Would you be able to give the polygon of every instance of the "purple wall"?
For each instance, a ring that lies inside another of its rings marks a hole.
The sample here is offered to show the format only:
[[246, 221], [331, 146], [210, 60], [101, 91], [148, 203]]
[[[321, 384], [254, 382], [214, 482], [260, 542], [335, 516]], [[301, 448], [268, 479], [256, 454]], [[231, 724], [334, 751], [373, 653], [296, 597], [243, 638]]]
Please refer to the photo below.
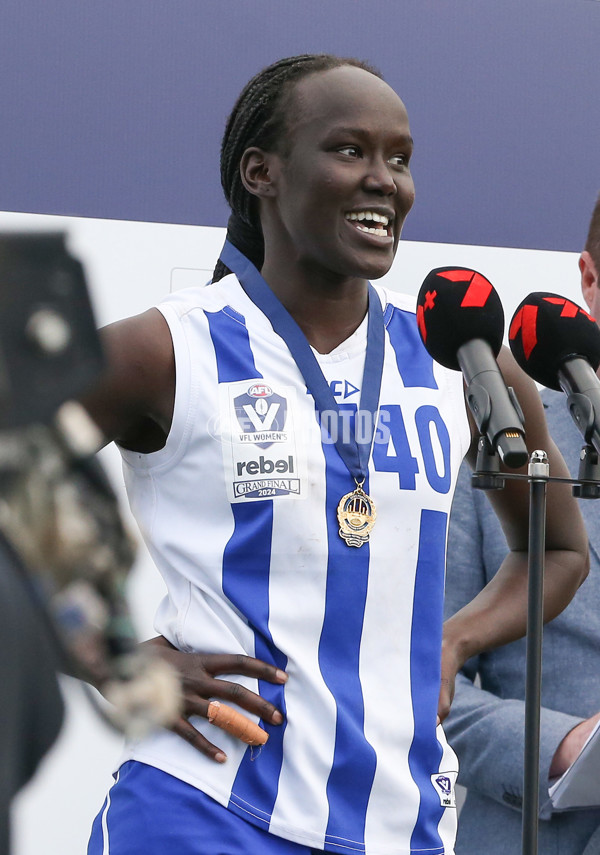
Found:
[[600, 0], [296, 0], [104, 0], [98, 3], [70, 0], [3, 0], [0, 22], [0, 209], [224, 226], [227, 214], [218, 179], [219, 141], [225, 118], [241, 86], [256, 70], [283, 55], [320, 50], [358, 56], [374, 62], [406, 101], [416, 145], [413, 167], [418, 199], [403, 234], [408, 239], [568, 250], [580, 249], [600, 182], [600, 61]]

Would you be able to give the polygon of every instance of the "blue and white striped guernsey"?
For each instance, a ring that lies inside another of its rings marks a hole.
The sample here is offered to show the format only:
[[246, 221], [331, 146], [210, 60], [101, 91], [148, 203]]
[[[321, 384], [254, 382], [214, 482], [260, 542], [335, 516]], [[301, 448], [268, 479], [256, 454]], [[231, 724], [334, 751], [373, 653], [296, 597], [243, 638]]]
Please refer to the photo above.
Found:
[[[376, 289], [383, 303], [386, 328], [385, 356], [377, 429], [365, 488], [377, 504], [377, 519], [369, 542], [359, 548], [350, 547], [338, 536], [337, 503], [355, 485], [327, 432], [317, 424], [314, 402], [286, 346], [232, 275], [215, 285], [178, 291], [158, 306], [170, 326], [175, 351], [177, 382], [173, 425], [164, 449], [149, 455], [123, 451], [125, 476], [132, 509], [169, 592], [158, 611], [155, 628], [183, 651], [244, 653], [276, 664], [290, 675], [285, 687], [234, 677], [278, 706], [286, 716], [283, 726], [264, 725], [271, 737], [262, 750], [251, 749], [199, 718], [192, 723], [229, 755], [225, 765], [214, 764], [174, 734], [163, 732], [130, 747], [126, 756], [157, 767], [197, 787], [250, 822], [292, 841], [329, 851], [372, 855], [451, 854], [455, 831], [454, 786], [458, 764], [437, 723], [446, 523], [457, 471], [470, 439], [460, 375], [434, 364], [422, 345], [415, 322], [414, 299]], [[317, 358], [348, 423], [354, 419], [361, 386], [366, 340], [366, 323], [331, 353]]]

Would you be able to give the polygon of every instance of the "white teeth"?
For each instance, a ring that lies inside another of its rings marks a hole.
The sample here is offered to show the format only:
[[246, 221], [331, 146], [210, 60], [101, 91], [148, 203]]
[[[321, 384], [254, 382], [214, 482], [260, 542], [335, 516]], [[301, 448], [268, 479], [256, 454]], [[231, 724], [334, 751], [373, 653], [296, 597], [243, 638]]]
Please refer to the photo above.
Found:
[[[348, 220], [355, 221], [371, 220], [381, 224], [387, 227], [390, 219], [386, 216], [372, 211], [366, 210], [365, 211], [355, 212], [350, 212], [345, 215]], [[375, 230], [376, 233], [382, 230]]]
[[356, 228], [365, 232], [381, 236], [387, 236], [387, 231], [383, 229], [370, 228], [360, 225]]

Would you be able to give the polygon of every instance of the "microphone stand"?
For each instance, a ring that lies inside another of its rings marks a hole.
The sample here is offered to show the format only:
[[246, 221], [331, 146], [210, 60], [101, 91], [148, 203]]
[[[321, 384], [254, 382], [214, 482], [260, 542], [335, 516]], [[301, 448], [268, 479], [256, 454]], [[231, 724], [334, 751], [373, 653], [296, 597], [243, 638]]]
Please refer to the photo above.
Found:
[[549, 472], [548, 460], [545, 451], [534, 451], [530, 458], [528, 469], [530, 488], [530, 503], [528, 569], [528, 611], [526, 645], [525, 735], [524, 752], [524, 780], [522, 826], [522, 855], [538, 855], [539, 775], [542, 659], [543, 620], [543, 592], [545, 552], [546, 495]]
[[522, 812], [522, 855], [538, 855], [538, 843], [540, 726], [543, 623], [543, 589], [545, 558], [546, 499], [548, 482], [569, 483], [573, 485], [573, 495], [582, 498], [600, 498], [600, 466], [597, 452], [588, 443], [583, 447], [578, 479], [550, 477], [548, 459], [544, 451], [534, 451], [530, 456], [527, 475], [504, 472], [500, 473], [498, 456], [486, 437], [482, 436], [479, 441], [476, 469], [472, 476], [472, 487], [479, 489], [504, 489], [506, 479], [528, 481], [530, 485], [530, 503], [528, 553], [528, 609], [527, 613], [524, 751], [524, 766]]

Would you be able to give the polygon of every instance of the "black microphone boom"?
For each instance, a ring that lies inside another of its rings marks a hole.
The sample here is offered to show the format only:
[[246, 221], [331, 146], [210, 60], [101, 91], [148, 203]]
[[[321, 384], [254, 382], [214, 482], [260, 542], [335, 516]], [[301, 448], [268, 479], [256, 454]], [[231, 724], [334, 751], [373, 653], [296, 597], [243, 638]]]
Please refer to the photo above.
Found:
[[562, 389], [568, 396], [567, 402], [570, 413], [586, 442], [594, 447], [600, 455], [600, 380], [588, 361], [581, 358], [573, 358], [564, 362], [559, 371], [559, 376]]
[[567, 404], [572, 417], [585, 440], [600, 454], [600, 381], [596, 373], [600, 362], [600, 330], [594, 318], [576, 304], [559, 295], [543, 292], [529, 294], [518, 307], [512, 320], [509, 332], [509, 344], [517, 362], [536, 381], [550, 388], [562, 390], [568, 395]]
[[523, 416], [512, 388], [507, 388], [492, 351], [485, 341], [478, 339], [473, 339], [460, 347], [457, 352], [457, 358], [462, 372], [467, 382], [466, 399], [480, 432], [486, 434], [493, 448], [497, 450], [506, 466], [510, 468], [519, 468], [527, 462], [528, 454], [524, 439]]
[[528, 453], [524, 438], [523, 417], [513, 390], [507, 388], [495, 358], [501, 349], [504, 327], [504, 315], [499, 297], [492, 285], [483, 275], [467, 268], [446, 267], [433, 269], [424, 280], [417, 299], [417, 322], [425, 346], [434, 360], [449, 368], [462, 371], [467, 385], [466, 398], [478, 428], [509, 468], [519, 468], [527, 463]]

